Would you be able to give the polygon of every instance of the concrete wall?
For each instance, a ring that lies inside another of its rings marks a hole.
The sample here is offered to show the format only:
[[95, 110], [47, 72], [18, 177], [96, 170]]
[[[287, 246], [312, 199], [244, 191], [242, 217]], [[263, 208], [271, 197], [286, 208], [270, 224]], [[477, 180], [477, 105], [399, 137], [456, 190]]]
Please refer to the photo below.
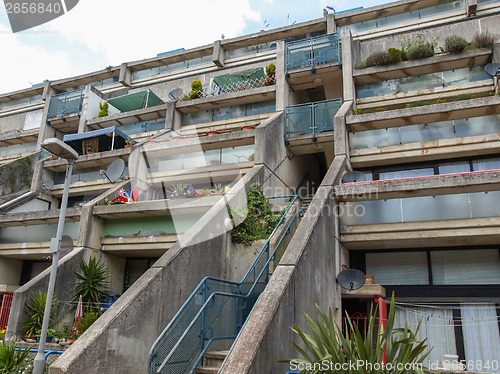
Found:
[[225, 257], [230, 234], [225, 232], [224, 222], [227, 217], [227, 203], [238, 207], [246, 201], [246, 192], [251, 185], [262, 182], [264, 174], [263, 167], [256, 167], [240, 181], [233, 189], [201, 218], [199, 222], [186, 233], [181, 240], [168, 250], [114, 305], [51, 366], [50, 373], [102, 372], [111, 373], [132, 373], [145, 372], [149, 357], [148, 353], [151, 345], [203, 277], [209, 275], [225, 278], [226, 266], [221, 259]]
[[38, 158], [38, 153], [32, 153], [31, 155], [17, 159], [0, 167], [0, 195], [5, 195], [27, 189], [31, 188], [32, 179], [36, 161]]
[[[6, 338], [11, 338], [15, 336], [20, 337], [19, 329], [28, 318], [24, 311], [26, 303], [33, 293], [40, 291], [46, 293], [48, 285], [51, 267], [41, 273], [17, 290], [14, 294], [11, 310], [8, 323], [8, 329], [6, 333]], [[76, 248], [59, 261], [54, 295], [56, 300], [63, 301], [68, 301], [73, 299], [73, 290], [76, 284], [76, 278], [74, 273], [79, 270], [80, 263], [88, 253], [84, 248]], [[59, 317], [70, 311], [69, 307], [59, 308]]]
[[[360, 41], [360, 47], [359, 60], [355, 60], [354, 63], [357, 64], [366, 59], [371, 54], [376, 52], [385, 51], [389, 48], [396, 48], [401, 49], [401, 42], [406, 39], [414, 39], [418, 34], [422, 34], [425, 40], [437, 40], [436, 54], [439, 52], [439, 47], [444, 45], [445, 38], [454, 35], [459, 35], [470, 41], [476, 32], [489, 32], [494, 35], [497, 35], [498, 22], [500, 21], [500, 16], [496, 15], [488, 17], [463, 21], [458, 23], [448, 24], [441, 26], [405, 33], [364, 41]], [[468, 31], [464, 35], [464, 30]]]
[[230, 374], [257, 373], [261, 374], [286, 372], [289, 368], [287, 364], [276, 363], [280, 360], [296, 358], [298, 354], [289, 340], [298, 341], [289, 327], [297, 324], [302, 327], [306, 326], [305, 312], [315, 317], [315, 302], [326, 311], [330, 307], [335, 310], [340, 308], [340, 292], [336, 283], [336, 277], [340, 256], [335, 249], [335, 237], [336, 227], [334, 194], [333, 185], [337, 184], [346, 164], [345, 157], [340, 156], [336, 158], [275, 271], [268, 285], [255, 306], [253, 312], [241, 333], [221, 373]]
[[0, 258], [0, 285], [18, 286], [19, 284], [21, 273], [23, 261], [21, 260], [6, 258]]

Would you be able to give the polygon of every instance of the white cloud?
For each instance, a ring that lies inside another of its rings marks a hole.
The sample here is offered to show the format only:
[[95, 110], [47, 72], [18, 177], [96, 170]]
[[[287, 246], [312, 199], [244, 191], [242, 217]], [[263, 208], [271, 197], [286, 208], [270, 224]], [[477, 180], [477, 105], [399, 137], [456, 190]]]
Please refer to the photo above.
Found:
[[49, 23], [49, 28], [62, 34], [71, 41], [77, 41], [85, 44], [94, 52], [102, 55], [107, 61], [105, 65], [116, 65], [126, 61], [152, 57], [159, 53], [180, 48], [190, 48], [211, 43], [223, 34], [226, 38], [241, 35], [247, 21], [260, 21], [260, 14], [250, 8], [249, 0], [200, 0], [160, 1], [156, 2], [129, 0], [87, 0], [79, 2], [77, 6], [65, 15]]
[[62, 51], [51, 53], [40, 47], [29, 46], [21, 42], [18, 35], [12, 34], [11, 30], [0, 24], [0, 44], [4, 53], [2, 57], [0, 73], [1, 93], [8, 92], [24, 88], [30, 87], [30, 83], [40, 83], [46, 78], [50, 79], [59, 78], [66, 76], [70, 76], [74, 70], [74, 64], [71, 63], [71, 56], [66, 52]]

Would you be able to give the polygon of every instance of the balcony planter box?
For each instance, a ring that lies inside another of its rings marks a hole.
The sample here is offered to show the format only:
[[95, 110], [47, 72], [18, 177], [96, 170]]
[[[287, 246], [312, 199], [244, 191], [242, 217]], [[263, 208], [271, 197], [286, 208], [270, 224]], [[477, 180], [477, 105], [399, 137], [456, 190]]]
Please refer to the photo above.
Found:
[[211, 130], [207, 132], [207, 134], [208, 136], [217, 135], [221, 133], [221, 132], [215, 130]]
[[[46, 338], [46, 343], [51, 343], [54, 337], [54, 335], [47, 335]], [[36, 339], [37, 343], [40, 343], [40, 335], [36, 335]]]
[[241, 126], [241, 130], [244, 131], [252, 130], [256, 127], [248, 125], [243, 125], [245, 126]]

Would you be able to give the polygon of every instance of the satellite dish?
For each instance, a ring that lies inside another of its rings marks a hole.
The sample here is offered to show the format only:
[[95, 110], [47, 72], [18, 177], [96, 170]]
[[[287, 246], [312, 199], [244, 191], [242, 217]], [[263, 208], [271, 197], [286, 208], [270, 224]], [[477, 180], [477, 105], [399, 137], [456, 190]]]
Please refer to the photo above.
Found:
[[125, 167], [125, 163], [123, 159], [117, 159], [112, 162], [104, 173], [103, 173], [110, 183], [114, 183], [119, 179], [120, 179], [123, 174]]
[[69, 236], [67, 235], [63, 235], [61, 242], [60, 251], [64, 253], [64, 254], [68, 253], [72, 251], [74, 247], [73, 243], [73, 239]]
[[500, 64], [498, 63], [490, 63], [486, 65], [484, 69], [486, 73], [492, 77], [500, 75]]
[[177, 88], [171, 91], [170, 91], [168, 95], [169, 99], [174, 100], [178, 99], [183, 92], [183, 89], [181, 88]]
[[352, 172], [348, 172], [343, 175], [342, 180], [343, 183], [362, 182], [366, 180], [366, 177], [364, 173], [357, 171], [350, 171]]
[[362, 287], [365, 283], [365, 274], [359, 270], [355, 269], [347, 269], [340, 272], [337, 277], [337, 281], [343, 288], [351, 291], [356, 290]]
[[54, 185], [54, 181], [52, 180], [44, 180], [42, 183], [42, 188], [45, 190], [50, 190], [52, 189]]

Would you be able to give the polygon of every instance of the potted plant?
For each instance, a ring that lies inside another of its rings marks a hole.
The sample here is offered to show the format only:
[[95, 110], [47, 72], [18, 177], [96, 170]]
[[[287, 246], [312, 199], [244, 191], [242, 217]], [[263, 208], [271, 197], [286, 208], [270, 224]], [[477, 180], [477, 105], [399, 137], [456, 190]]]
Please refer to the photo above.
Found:
[[217, 135], [221, 133], [222, 132], [220, 132], [216, 130], [209, 130], [207, 133], [208, 136]]
[[[33, 293], [30, 298], [26, 303], [25, 312], [28, 316], [28, 320], [24, 323], [20, 329], [20, 332], [24, 334], [27, 339], [33, 339], [35, 336], [37, 331], [41, 330], [42, 326], [46, 300], [47, 294], [40, 291], [36, 292], [38, 293]], [[56, 315], [56, 310], [58, 306], [57, 300], [53, 299], [52, 304], [51, 313], [49, 323], [53, 321]]]
[[242, 131], [253, 130], [255, 127], [251, 125], [244, 125], [240, 127], [242, 128], [241, 129]]
[[212, 195], [223, 195], [225, 191], [225, 186], [222, 185], [222, 183], [218, 183], [214, 185], [213, 191]]
[[173, 186], [170, 188], [170, 192], [171, 194], [170, 199], [182, 199], [186, 198], [186, 197], [184, 185], [185, 184], [179, 183], [177, 185]]
[[100, 316], [101, 315], [97, 312], [95, 311], [91, 311], [86, 313], [85, 313], [83, 317], [77, 322], [76, 327], [76, 328], [78, 332], [78, 336], [81, 336]]
[[134, 141], [132, 138], [127, 138], [125, 141], [125, 146], [123, 147], [128, 148], [129, 148], [133, 146], [135, 142]]
[[203, 93], [203, 86], [201, 82], [201, 80], [194, 80], [191, 84], [191, 90], [182, 100], [184, 101], [196, 99], [201, 98]]
[[107, 101], [106, 100], [103, 104], [99, 103], [99, 107], [100, 111], [99, 111], [98, 115], [99, 119], [100, 117], [104, 117], [109, 115], [109, 105]]
[[[49, 328], [47, 331], [46, 339], [46, 343], [51, 343], [56, 333], [56, 330], [52, 328]], [[36, 338], [37, 343], [41, 342], [40, 341], [41, 333], [41, 329], [40, 329], [37, 331]]]
[[265, 68], [265, 70], [266, 72], [264, 85], [267, 86], [274, 85], [275, 83], [275, 76], [276, 68], [275, 64], [271, 63]]

